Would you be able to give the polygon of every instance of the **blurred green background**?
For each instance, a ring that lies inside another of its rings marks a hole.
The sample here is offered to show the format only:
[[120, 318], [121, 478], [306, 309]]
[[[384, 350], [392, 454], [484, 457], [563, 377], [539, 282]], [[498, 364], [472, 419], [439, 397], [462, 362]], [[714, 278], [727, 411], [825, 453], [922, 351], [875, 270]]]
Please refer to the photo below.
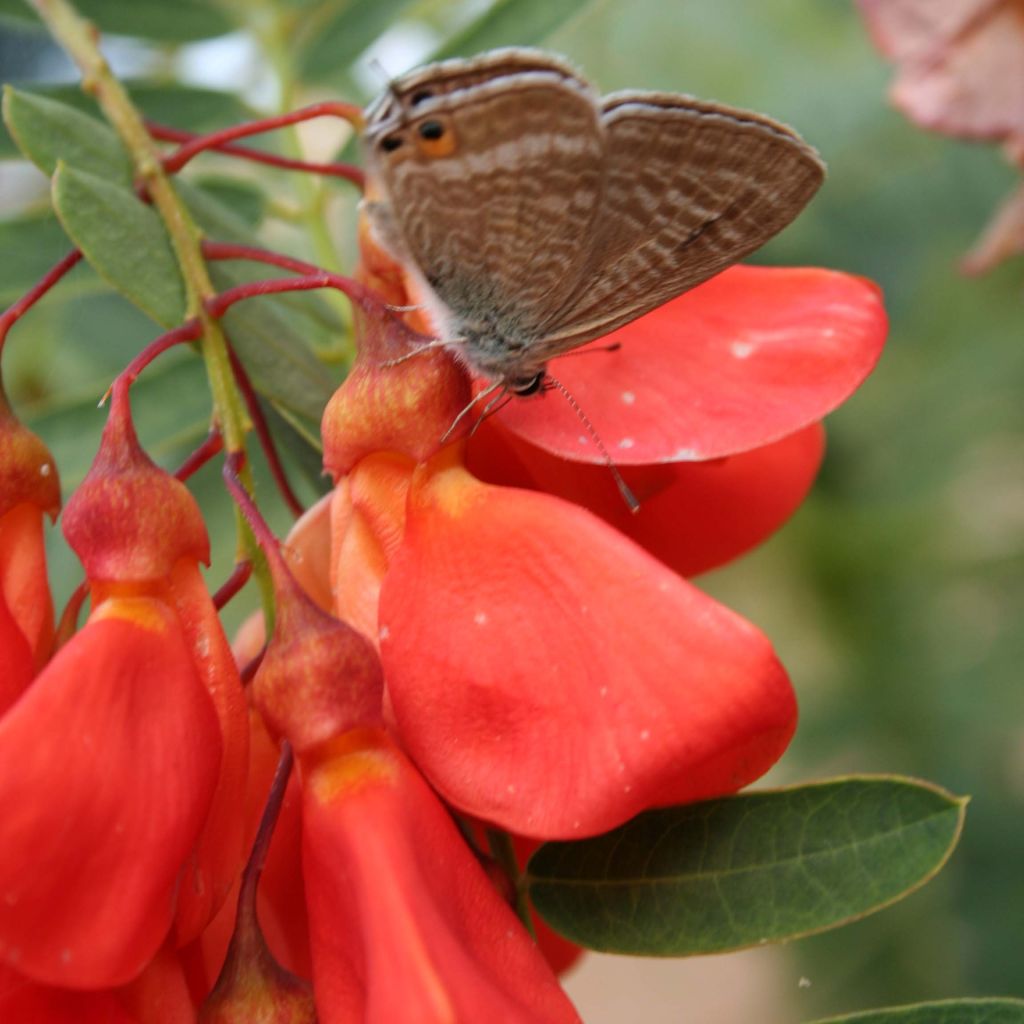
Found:
[[[328, 96], [366, 99], [384, 79], [440, 52], [467, 54], [499, 44], [542, 44], [573, 58], [604, 91], [627, 87], [684, 91], [766, 112], [793, 125], [820, 149], [830, 167], [828, 183], [797, 224], [757, 256], [759, 261], [830, 266], [869, 276], [883, 285], [892, 321], [888, 350], [873, 378], [829, 422], [829, 456], [814, 494], [789, 526], [750, 557], [700, 582], [772, 635], [801, 696], [803, 720], [791, 752], [770, 779], [779, 782], [859, 771], [899, 771], [972, 795], [964, 841], [938, 880], [894, 908], [840, 931], [800, 941], [766, 961], [759, 952], [737, 956], [734, 976], [716, 959], [702, 993], [700, 963], [689, 963], [672, 989], [672, 965], [660, 965], [661, 996], [641, 990], [647, 1021], [724, 1021], [734, 977], [773, 975], [751, 998], [758, 1024], [804, 1019], [878, 1005], [971, 994], [1024, 995], [1024, 634], [1024, 401], [1023, 259], [973, 281], [959, 275], [956, 264], [1015, 180], [995, 148], [925, 134], [886, 105], [890, 71], [872, 47], [851, 2], [606, 0], [594, 3], [460, 0], [262, 0], [253, 3], [90, 0], [81, 6], [111, 33], [108, 54], [155, 119], [202, 130]], [[160, 330], [82, 268], [12, 332], [4, 375], [16, 408], [55, 451], [67, 494], [88, 467], [104, 418], [95, 401], [124, 362]], [[204, 189], [221, 222], [302, 256], [344, 267], [351, 253], [353, 194], [347, 187], [205, 159], [190, 180]], [[47, 206], [45, 178], [17, 162], [6, 138], [0, 151], [0, 302], [6, 305], [67, 249]], [[172, 467], [206, 434], [207, 400], [199, 360], [182, 351], [147, 372], [134, 393], [141, 434], [155, 457]], [[74, 78], [15, 0], [0, 0], [0, 78], [21, 84]], [[262, 328], [291, 332], [325, 358], [322, 387], [326, 395], [343, 371], [343, 305], [303, 298]], [[198, 475], [194, 487], [209, 512], [217, 554], [210, 581], [223, 581], [233, 558], [233, 522], [214, 469]], [[299, 438], [309, 422], [275, 420], [304, 500], [323, 490], [314, 454]], [[634, 1019], [593, 990], [585, 967], [570, 985], [587, 1022]], [[73, 560], [53, 538], [57, 595], [64, 598], [76, 581]], [[324, 159], [345, 141], [323, 128], [302, 137]], [[261, 498], [281, 530], [289, 519], [262, 475]], [[272, 143], [290, 151], [294, 135]]]

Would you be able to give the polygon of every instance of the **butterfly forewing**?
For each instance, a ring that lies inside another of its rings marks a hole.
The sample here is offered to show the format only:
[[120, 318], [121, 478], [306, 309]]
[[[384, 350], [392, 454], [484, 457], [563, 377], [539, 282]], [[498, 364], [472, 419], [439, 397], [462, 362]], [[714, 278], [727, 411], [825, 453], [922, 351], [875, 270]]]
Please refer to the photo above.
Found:
[[[603, 142], [595, 96], [587, 85], [553, 73], [529, 71], [423, 100], [403, 125], [406, 153], [389, 161], [387, 153], [374, 156], [383, 164], [386, 201], [405, 248], [439, 298], [463, 321], [499, 322], [512, 333], [533, 336], [562, 295], [581, 278], [586, 250], [581, 244], [595, 215], [601, 192]], [[426, 122], [442, 123], [450, 139], [447, 153], [417, 149], [417, 131]]]
[[607, 333], [707, 279], [763, 245], [798, 214], [823, 181], [824, 168], [812, 149], [785, 127], [761, 116], [669, 94], [619, 93], [605, 98], [602, 120], [605, 133], [604, 180], [600, 212], [589, 245], [590, 255], [582, 283], [553, 316], [545, 342], [548, 356]]
[[501, 50], [467, 61], [447, 61], [403, 76], [369, 109], [366, 134], [368, 179], [373, 189], [367, 208], [398, 257], [413, 264], [440, 301], [439, 321], [474, 370], [515, 388], [539, 381], [547, 360], [631, 321], [728, 267], [765, 243], [795, 217], [820, 185], [824, 171], [818, 156], [793, 131], [765, 117], [676, 94], [633, 92], [612, 94], [604, 99], [565, 62], [537, 50]]

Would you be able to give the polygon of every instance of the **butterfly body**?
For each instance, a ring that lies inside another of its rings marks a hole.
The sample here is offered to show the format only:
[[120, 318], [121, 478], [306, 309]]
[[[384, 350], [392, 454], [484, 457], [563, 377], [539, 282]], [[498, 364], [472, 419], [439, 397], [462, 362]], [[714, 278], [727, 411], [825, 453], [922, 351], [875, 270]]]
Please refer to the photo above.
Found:
[[614, 330], [706, 279], [753, 251], [789, 223], [819, 186], [824, 172], [818, 156], [791, 130], [759, 115], [668, 93], [622, 92], [602, 97], [564, 61], [537, 50], [496, 50], [474, 59], [442, 62], [401, 77], [368, 110], [364, 139], [370, 192], [365, 208], [382, 243], [418, 277], [441, 337], [479, 374], [522, 394], [539, 388], [548, 360]]

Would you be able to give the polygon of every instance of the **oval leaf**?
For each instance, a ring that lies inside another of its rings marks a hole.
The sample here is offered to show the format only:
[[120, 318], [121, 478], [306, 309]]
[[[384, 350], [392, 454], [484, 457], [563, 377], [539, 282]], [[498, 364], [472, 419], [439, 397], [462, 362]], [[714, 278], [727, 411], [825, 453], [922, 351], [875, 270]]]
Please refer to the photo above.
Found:
[[[218, 36], [230, 32], [235, 26], [227, 16], [207, 0], [131, 0], [130, 4], [122, 0], [77, 0], [76, 6], [83, 16], [94, 22], [100, 31], [168, 42], [186, 42]], [[0, 0], [0, 15], [21, 18], [35, 16], [30, 6], [15, 0]]]
[[1024, 1024], [1024, 1001], [1012, 999], [984, 998], [980, 999], [949, 1000], [873, 1010], [819, 1021], [814, 1024]]
[[522, 46], [538, 44], [550, 35], [572, 16], [589, 4], [589, 0], [564, 0], [560, 3], [552, 3], [548, 0], [497, 0], [484, 14], [440, 48], [434, 55], [434, 59], [456, 56], [470, 56], [491, 48], [513, 45]]
[[[153, 83], [142, 81], [125, 82], [133, 102], [146, 119], [196, 132], [210, 130], [252, 117], [252, 111], [235, 95], [215, 90], [172, 83]], [[100, 122], [101, 115], [94, 97], [85, 93], [76, 85], [33, 85], [31, 92], [13, 91], [32, 100], [49, 100], [89, 117], [89, 128]], [[7, 132], [0, 131], [0, 159], [9, 159], [17, 154], [17, 148]], [[257, 148], [265, 148], [273, 143], [257, 138], [246, 143]], [[66, 162], [90, 171], [66, 153], [59, 153]], [[101, 125], [107, 132], [107, 139], [117, 140], [106, 124]], [[53, 165], [46, 171], [51, 174]]]
[[47, 208], [44, 213], [35, 211], [0, 222], [0, 265], [4, 268], [0, 278], [0, 307], [15, 301], [41, 278], [71, 247], [64, 232], [55, 217]]
[[53, 203], [63, 227], [96, 271], [118, 291], [163, 326], [172, 327], [182, 322], [185, 307], [184, 288], [168, 236], [158, 215], [128, 189], [62, 164], [53, 179]]
[[4, 90], [3, 105], [4, 122], [21, 152], [47, 175], [51, 175], [61, 161], [72, 167], [127, 186], [131, 184], [133, 175], [132, 163], [113, 130], [105, 124], [73, 107], [53, 99], [7, 86]]
[[609, 834], [582, 841], [545, 844], [530, 859], [526, 879], [535, 908], [552, 927], [578, 944], [603, 951], [632, 954], [685, 956], [732, 950], [795, 937], [831, 928], [890, 904], [927, 881], [947, 860], [961, 829], [965, 803], [938, 788], [910, 780], [888, 777], [843, 779], [647, 812]]
[[380, 35], [400, 17], [404, 8], [410, 6], [410, 0], [355, 0], [344, 5], [340, 14], [320, 27], [310, 38], [299, 59], [300, 70], [305, 77], [314, 81], [333, 77], [345, 69]]

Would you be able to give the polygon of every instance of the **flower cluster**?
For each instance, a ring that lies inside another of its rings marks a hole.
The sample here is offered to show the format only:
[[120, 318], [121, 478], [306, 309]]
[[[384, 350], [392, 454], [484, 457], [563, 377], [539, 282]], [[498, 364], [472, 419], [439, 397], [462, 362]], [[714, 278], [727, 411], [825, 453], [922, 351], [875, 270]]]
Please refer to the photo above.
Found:
[[[59, 510], [57, 470], [41, 442], [0, 408], [0, 1019], [16, 1021], [465, 1021], [569, 1022], [578, 1019], [554, 974], [574, 953], [532, 920], [516, 884], [523, 853], [544, 841], [604, 834], [644, 810], [733, 793], [760, 777], [783, 753], [797, 725], [794, 691], [766, 636], [687, 579], [736, 557], [777, 529], [806, 496], [823, 454], [822, 417], [850, 394], [875, 364], [886, 330], [880, 297], [871, 283], [831, 270], [737, 267], [583, 350], [558, 368], [570, 401], [553, 391], [513, 402], [479, 423], [463, 413], [480, 387], [446, 348], [422, 348], [431, 327], [414, 311], [401, 320], [389, 308], [418, 302], [404, 272], [363, 232], [360, 278], [348, 286], [357, 303], [358, 361], [323, 413], [324, 463], [336, 486], [279, 545], [244, 487], [245, 454], [228, 451], [224, 477], [261, 547], [274, 597], [266, 645], [257, 621], [236, 646], [248, 668], [240, 675], [200, 572], [209, 550], [203, 519], [187, 488], [144, 455], [131, 422], [128, 373], [114, 384], [107, 427], [93, 469], [69, 498], [60, 521], [86, 575], [90, 613], [76, 629], [81, 594], [55, 629], [43, 551], [43, 520]], [[640, 504], [634, 514], [623, 501], [605, 451]]]

